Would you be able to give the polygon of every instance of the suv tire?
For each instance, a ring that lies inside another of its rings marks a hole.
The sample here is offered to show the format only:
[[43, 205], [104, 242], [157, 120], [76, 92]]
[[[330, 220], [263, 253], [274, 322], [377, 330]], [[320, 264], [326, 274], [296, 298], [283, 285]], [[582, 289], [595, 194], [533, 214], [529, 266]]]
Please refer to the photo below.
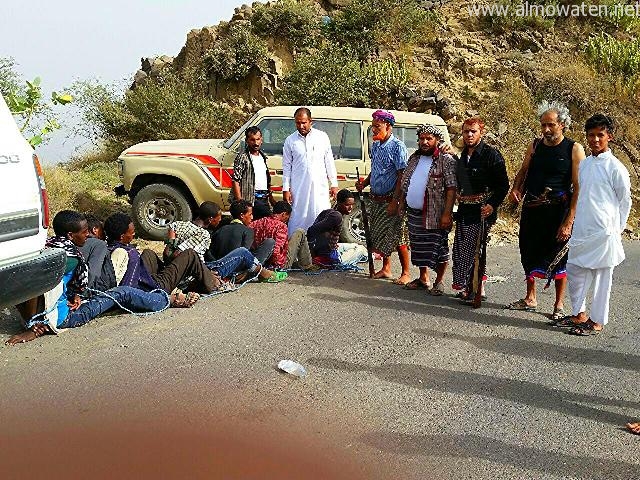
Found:
[[357, 243], [362, 245], [366, 245], [366, 240], [364, 234], [364, 225], [360, 208], [359, 201], [354, 206], [351, 214], [343, 216], [343, 220], [340, 235], [340, 243]]
[[136, 228], [136, 232], [139, 237], [150, 240], [164, 240], [167, 236], [168, 224], [174, 221], [190, 221], [192, 217], [192, 211], [189, 202], [185, 196], [178, 188], [164, 184], [151, 184], [142, 188], [135, 196], [132, 202], [133, 218]]

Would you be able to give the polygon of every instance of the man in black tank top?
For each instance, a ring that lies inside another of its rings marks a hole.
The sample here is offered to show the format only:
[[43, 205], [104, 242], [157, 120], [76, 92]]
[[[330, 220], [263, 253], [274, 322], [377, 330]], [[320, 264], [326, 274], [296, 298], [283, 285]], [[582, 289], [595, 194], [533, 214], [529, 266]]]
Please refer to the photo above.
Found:
[[563, 300], [567, 284], [566, 276], [567, 242], [571, 234], [575, 213], [578, 191], [578, 165], [585, 157], [583, 146], [563, 135], [571, 120], [568, 109], [560, 103], [544, 101], [538, 108], [542, 138], [534, 140], [527, 150], [523, 163], [516, 176], [509, 198], [516, 203], [523, 201], [519, 235], [519, 245], [522, 265], [526, 276], [527, 290], [525, 297], [508, 305], [508, 309], [534, 311], [537, 306], [535, 278], [545, 278], [549, 281], [555, 280], [556, 296], [551, 320], [557, 320], [565, 316]]

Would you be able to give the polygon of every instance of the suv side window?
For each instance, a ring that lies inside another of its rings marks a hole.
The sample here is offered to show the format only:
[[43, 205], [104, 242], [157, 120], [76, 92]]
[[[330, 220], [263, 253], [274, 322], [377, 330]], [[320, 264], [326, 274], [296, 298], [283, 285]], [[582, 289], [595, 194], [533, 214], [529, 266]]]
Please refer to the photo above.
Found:
[[[417, 143], [416, 126], [394, 126], [392, 130], [394, 136], [403, 142], [407, 148], [409, 156], [414, 153], [417, 149]], [[371, 127], [369, 127], [367, 133], [368, 147], [369, 157], [371, 154], [372, 136]]]
[[270, 118], [266, 118], [258, 123], [258, 127], [262, 130], [263, 143], [262, 150], [268, 155], [282, 155], [283, 147], [284, 142], [288, 136], [296, 130], [294, 119]]
[[358, 122], [332, 121], [328, 120], [314, 120], [314, 127], [326, 133], [329, 137], [331, 143], [333, 155], [335, 160], [345, 160], [362, 161], [361, 129], [361, 124]]

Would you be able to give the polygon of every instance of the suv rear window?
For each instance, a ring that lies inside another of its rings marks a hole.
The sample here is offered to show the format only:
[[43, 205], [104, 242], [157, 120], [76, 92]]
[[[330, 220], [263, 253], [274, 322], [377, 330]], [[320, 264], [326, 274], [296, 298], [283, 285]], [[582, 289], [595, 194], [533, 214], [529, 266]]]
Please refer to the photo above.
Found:
[[[325, 120], [313, 120], [314, 128], [325, 132], [329, 137], [331, 143], [333, 155], [336, 160], [362, 160], [361, 132], [361, 124], [358, 122], [352, 122]], [[258, 125], [262, 132], [263, 140], [263, 151], [268, 155], [281, 155], [284, 141], [291, 133], [295, 132], [295, 123], [293, 119], [268, 118], [262, 120]]]

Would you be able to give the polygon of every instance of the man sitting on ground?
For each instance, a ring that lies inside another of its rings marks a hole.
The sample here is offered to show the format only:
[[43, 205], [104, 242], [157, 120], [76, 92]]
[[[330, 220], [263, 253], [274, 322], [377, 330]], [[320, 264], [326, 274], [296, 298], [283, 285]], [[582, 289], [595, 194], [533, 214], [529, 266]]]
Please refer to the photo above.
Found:
[[307, 237], [314, 264], [322, 266], [331, 266], [339, 264], [354, 264], [367, 255], [367, 251], [364, 246], [353, 243], [339, 243], [343, 215], [350, 215], [355, 202], [353, 193], [346, 189], [339, 191], [336, 198], [337, 202], [335, 208], [325, 210], [320, 213], [311, 227], [307, 230]]
[[118, 287], [108, 290], [107, 295], [100, 294], [91, 298], [83, 303], [80, 297], [86, 290], [89, 283], [89, 273], [87, 264], [79, 250], [86, 242], [89, 231], [85, 217], [78, 212], [67, 210], [58, 213], [53, 220], [54, 237], [49, 238], [46, 243], [46, 248], [60, 248], [66, 251], [67, 256], [65, 272], [61, 282], [52, 290], [40, 296], [16, 306], [25, 324], [25, 331], [10, 338], [5, 344], [10, 345], [28, 342], [49, 332], [57, 333], [59, 329], [71, 328], [81, 326], [116, 305], [115, 301], [125, 308], [140, 311], [157, 311], [166, 308], [169, 301], [168, 295], [161, 291], [147, 292], [128, 287]]
[[230, 224], [221, 228], [213, 235], [210, 251], [215, 259], [220, 259], [232, 251], [240, 247], [249, 249], [261, 264], [265, 264], [271, 255], [275, 244], [275, 240], [269, 238], [265, 240], [253, 250], [250, 250], [254, 241], [254, 231], [249, 227], [253, 218], [253, 209], [250, 203], [245, 200], [238, 200], [231, 203], [230, 212], [233, 219]]
[[118, 285], [117, 284], [114, 269], [104, 236], [103, 223], [99, 218], [92, 214], [86, 214], [86, 218], [88, 229], [88, 234], [85, 244], [77, 247], [84, 257], [89, 267], [89, 277], [88, 288], [100, 291], [105, 291]]
[[[214, 276], [205, 266], [198, 254], [193, 249], [188, 249], [165, 264], [156, 253], [149, 249], [144, 249], [141, 254], [131, 242], [135, 236], [135, 228], [129, 215], [122, 213], [115, 213], [106, 219], [104, 227], [108, 242], [109, 249], [112, 253], [117, 249], [122, 249], [127, 252], [128, 261], [123, 275], [116, 271], [116, 277], [123, 276], [120, 284], [149, 291], [159, 288], [170, 294], [182, 282], [190, 277], [194, 278], [189, 285], [190, 292], [183, 298], [178, 298], [174, 306], [190, 307], [199, 299], [198, 293], [211, 293], [220, 286], [220, 279]], [[113, 265], [119, 269], [121, 265], [117, 264]]]
[[275, 243], [269, 264], [275, 267], [286, 270], [291, 269], [297, 259], [298, 266], [304, 270], [314, 269], [305, 231], [301, 229], [297, 229], [289, 239], [287, 224], [291, 215], [292, 207], [287, 201], [279, 201], [274, 204], [273, 213], [269, 216], [255, 220], [251, 223], [251, 227], [254, 231], [254, 240], [253, 244], [254, 248], [267, 239], [274, 239]]
[[221, 220], [221, 212], [218, 205], [209, 201], [201, 203], [196, 216], [191, 222], [179, 221], [175, 221], [169, 224], [169, 230], [167, 244], [165, 251], [165, 258], [170, 259], [176, 257], [182, 252], [188, 249], [193, 249], [200, 257], [203, 262], [205, 261], [204, 256], [211, 244], [211, 236], [207, 228], [218, 224]]

